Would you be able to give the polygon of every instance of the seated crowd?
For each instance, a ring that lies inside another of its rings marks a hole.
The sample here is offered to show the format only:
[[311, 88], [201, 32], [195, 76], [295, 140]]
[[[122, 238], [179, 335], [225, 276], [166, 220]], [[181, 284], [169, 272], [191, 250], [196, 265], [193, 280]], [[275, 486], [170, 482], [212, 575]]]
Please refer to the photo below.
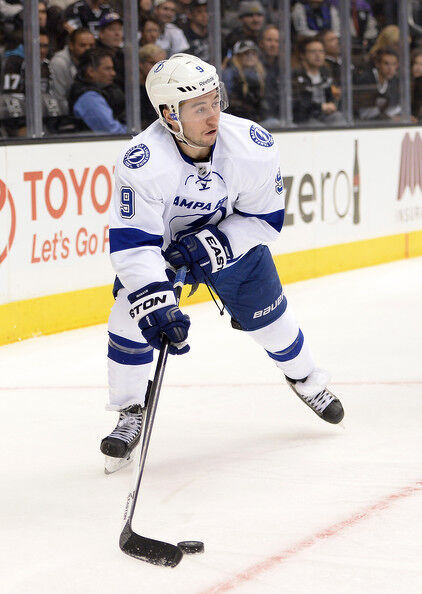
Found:
[[[104, 2], [100, 0], [42, 0], [38, 2], [39, 15], [42, 106], [44, 134], [70, 133], [126, 134], [124, 72], [122, 0]], [[255, 120], [268, 127], [277, 126], [280, 120], [280, 97], [279, 20], [277, 0], [222, 0], [222, 74], [230, 99], [229, 113]], [[345, 125], [342, 108], [339, 0], [291, 0], [292, 76], [292, 106], [294, 123], [300, 126]], [[399, 65], [400, 36], [396, 4], [385, 0], [351, 0], [350, 26], [352, 46], [353, 111], [357, 121], [394, 121], [400, 118]], [[209, 14], [207, 0], [139, 0], [139, 75], [142, 129], [157, 118], [145, 91], [145, 78], [155, 63], [179, 52], [191, 53], [206, 61], [211, 61], [208, 33]], [[23, 0], [0, 0], [0, 135], [8, 137], [26, 136], [25, 103], [25, 57], [23, 41]], [[422, 26], [411, 29], [411, 78], [412, 120], [422, 122]], [[422, 13], [421, 3], [413, 2], [415, 22], [421, 23]]]

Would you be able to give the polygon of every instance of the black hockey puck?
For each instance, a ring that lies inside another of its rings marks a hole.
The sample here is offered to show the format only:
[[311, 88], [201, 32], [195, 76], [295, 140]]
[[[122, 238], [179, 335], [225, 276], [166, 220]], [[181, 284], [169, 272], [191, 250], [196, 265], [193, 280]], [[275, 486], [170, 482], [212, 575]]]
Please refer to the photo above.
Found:
[[200, 541], [182, 541], [176, 544], [180, 548], [182, 552], [186, 554], [190, 554], [203, 553], [204, 551], [204, 543]]

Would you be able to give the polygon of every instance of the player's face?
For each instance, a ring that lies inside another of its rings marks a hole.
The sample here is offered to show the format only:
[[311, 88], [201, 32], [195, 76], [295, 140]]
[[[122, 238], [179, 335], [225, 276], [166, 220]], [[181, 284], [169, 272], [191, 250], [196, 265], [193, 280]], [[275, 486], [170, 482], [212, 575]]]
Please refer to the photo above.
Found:
[[214, 144], [217, 135], [220, 113], [220, 97], [218, 91], [211, 91], [203, 96], [188, 100], [181, 105], [180, 110], [180, 118], [183, 125], [183, 129], [185, 137], [201, 147], [210, 147]]

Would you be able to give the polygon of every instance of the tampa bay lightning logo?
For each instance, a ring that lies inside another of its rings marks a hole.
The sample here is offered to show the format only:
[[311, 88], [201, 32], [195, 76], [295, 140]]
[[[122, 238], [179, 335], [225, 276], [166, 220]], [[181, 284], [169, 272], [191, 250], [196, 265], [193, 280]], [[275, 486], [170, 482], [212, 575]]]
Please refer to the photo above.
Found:
[[226, 203], [227, 197], [218, 203], [221, 204], [212, 212], [205, 214], [198, 214], [176, 215], [169, 222], [169, 226], [171, 241], [178, 240], [187, 234], [194, 233], [206, 225], [209, 224], [217, 225], [222, 220], [226, 217], [227, 208], [222, 204]]
[[250, 136], [253, 141], [257, 144], [264, 147], [271, 147], [274, 143], [273, 136], [269, 132], [262, 128], [253, 124], [250, 129]]
[[131, 169], [137, 169], [141, 167], [146, 164], [150, 157], [150, 152], [147, 146], [143, 144], [141, 144], [131, 148], [125, 155], [123, 161], [124, 165]]
[[276, 190], [277, 194], [281, 194], [283, 190], [283, 180], [281, 174], [280, 169], [278, 169], [275, 179], [275, 192]]
[[156, 73], [160, 71], [163, 67], [164, 65], [164, 61], [160, 61], [162, 62], [159, 62], [156, 66], [154, 70], [154, 73]]

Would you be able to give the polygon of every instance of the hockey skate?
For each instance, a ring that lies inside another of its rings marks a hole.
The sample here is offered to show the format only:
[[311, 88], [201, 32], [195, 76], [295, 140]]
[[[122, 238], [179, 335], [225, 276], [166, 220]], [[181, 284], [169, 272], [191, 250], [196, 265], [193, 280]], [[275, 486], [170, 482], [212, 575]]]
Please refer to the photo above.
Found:
[[102, 440], [100, 448], [102, 453], [105, 454], [105, 474], [111, 474], [130, 464], [134, 456], [134, 451], [140, 439], [142, 431], [144, 411], [146, 410], [139, 405], [135, 404], [119, 412], [119, 419], [116, 428], [106, 437]]
[[312, 373], [303, 380], [295, 380], [285, 377], [288, 384], [299, 398], [306, 404], [321, 418], [327, 422], [334, 424], [340, 423], [344, 416], [344, 412], [343, 407], [339, 399], [325, 387], [329, 379], [328, 373], [320, 369], [315, 369]]

